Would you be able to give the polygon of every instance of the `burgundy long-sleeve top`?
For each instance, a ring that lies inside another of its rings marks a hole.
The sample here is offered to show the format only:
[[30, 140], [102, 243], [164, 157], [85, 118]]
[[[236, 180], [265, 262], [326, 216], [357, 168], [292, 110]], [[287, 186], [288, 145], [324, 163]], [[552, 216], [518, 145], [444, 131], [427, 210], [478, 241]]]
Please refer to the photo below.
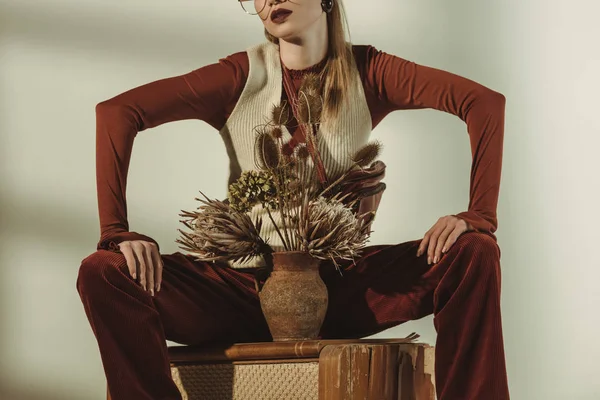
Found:
[[[127, 174], [134, 140], [138, 132], [172, 121], [195, 119], [203, 120], [220, 131], [238, 100], [248, 78], [249, 62], [247, 53], [242, 51], [220, 59], [215, 63], [204, 66], [182, 75], [159, 80], [134, 88], [96, 105], [96, 155], [97, 189], [101, 236], [96, 248], [116, 250], [118, 243], [127, 240], [142, 240], [157, 242], [148, 236], [129, 230], [127, 215], [126, 192]], [[504, 130], [505, 96], [471, 80], [449, 72], [419, 64], [379, 50], [369, 45], [353, 45], [353, 52], [363, 85], [374, 128], [392, 111], [398, 110], [430, 108], [453, 114], [465, 122], [470, 139], [472, 158], [470, 181], [470, 198], [467, 210], [455, 215], [470, 223], [474, 229], [488, 234], [496, 240], [497, 218], [496, 212], [500, 185]], [[290, 70], [297, 91], [304, 73], [321, 71], [324, 61], [303, 70]], [[301, 138], [300, 130], [295, 128], [293, 119], [289, 125], [294, 139]]]

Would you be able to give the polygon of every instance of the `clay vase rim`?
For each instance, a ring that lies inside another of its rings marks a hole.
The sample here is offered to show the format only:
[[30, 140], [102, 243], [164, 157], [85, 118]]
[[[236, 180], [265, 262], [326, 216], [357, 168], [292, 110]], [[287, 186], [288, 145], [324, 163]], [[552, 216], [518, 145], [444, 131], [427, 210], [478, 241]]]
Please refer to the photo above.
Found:
[[279, 251], [271, 253], [272, 255], [287, 254], [304, 254], [312, 257], [309, 252], [305, 251], [301, 251], [295, 250], [291, 251], [283, 250], [284, 251]]
[[[305, 270], [318, 269], [321, 262], [321, 260], [313, 256], [309, 252], [303, 251], [279, 251], [271, 254], [273, 258], [273, 271], [284, 270], [294, 270], [301, 271]], [[303, 262], [295, 265], [294, 260]]]

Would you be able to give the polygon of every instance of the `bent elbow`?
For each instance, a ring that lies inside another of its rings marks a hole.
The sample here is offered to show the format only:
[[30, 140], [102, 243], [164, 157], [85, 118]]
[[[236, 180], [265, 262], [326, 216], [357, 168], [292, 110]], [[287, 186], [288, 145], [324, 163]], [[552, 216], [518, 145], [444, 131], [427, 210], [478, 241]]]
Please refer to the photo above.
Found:
[[504, 117], [505, 110], [506, 98], [502, 93], [489, 89], [484, 89], [486, 90], [479, 91], [476, 96], [471, 108], [470, 107], [469, 113], [473, 113], [481, 115], [500, 117]]
[[489, 104], [494, 108], [504, 109], [504, 108], [506, 104], [506, 97], [501, 93], [490, 89], [488, 90], [487, 90], [483, 96], [483, 101]]
[[114, 99], [109, 99], [96, 104], [95, 109], [96, 121], [99, 126], [126, 126], [129, 128], [133, 129], [137, 132], [142, 129], [139, 116], [129, 107], [113, 100]]
[[113, 119], [116, 117], [121, 117], [125, 114], [124, 111], [124, 107], [120, 104], [111, 100], [106, 100], [99, 103], [95, 105], [95, 112], [97, 119], [102, 120], [109, 119]]
[[96, 104], [95, 109], [95, 113], [97, 122], [101, 123], [105, 123], [109, 121], [114, 121], [116, 116], [117, 117], [122, 114], [121, 107], [115, 103], [110, 100], [106, 100]]

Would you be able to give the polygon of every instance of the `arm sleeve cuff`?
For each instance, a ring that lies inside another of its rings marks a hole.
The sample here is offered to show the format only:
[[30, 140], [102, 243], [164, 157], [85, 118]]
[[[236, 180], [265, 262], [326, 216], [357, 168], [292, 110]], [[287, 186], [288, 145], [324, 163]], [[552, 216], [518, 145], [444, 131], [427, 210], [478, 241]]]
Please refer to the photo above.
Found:
[[148, 236], [131, 231], [132, 232], [126, 231], [128, 232], [121, 232], [111, 235], [107, 237], [102, 237], [97, 245], [97, 250], [107, 250], [115, 252], [120, 252], [118, 244], [124, 241], [128, 241], [141, 240], [151, 242], [156, 244], [160, 253], [160, 248], [157, 242], [152, 238]]
[[452, 215], [456, 217], [462, 219], [471, 224], [476, 231], [481, 232], [487, 234], [497, 241], [497, 239], [494, 233], [496, 230], [496, 224], [493, 223], [487, 220], [474, 211], [467, 211]]

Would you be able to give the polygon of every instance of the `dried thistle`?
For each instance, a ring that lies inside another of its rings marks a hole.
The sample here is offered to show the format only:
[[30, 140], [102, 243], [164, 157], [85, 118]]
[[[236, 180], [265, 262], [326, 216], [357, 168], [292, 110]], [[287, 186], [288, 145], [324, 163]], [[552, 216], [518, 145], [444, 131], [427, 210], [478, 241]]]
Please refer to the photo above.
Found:
[[377, 141], [369, 143], [357, 151], [351, 159], [353, 162], [362, 168], [369, 166], [380, 154], [382, 148], [382, 144]]
[[307, 124], [317, 124], [321, 122], [321, 117], [323, 109], [323, 102], [321, 97], [317, 94], [311, 92], [299, 91], [298, 96], [298, 119], [300, 123]]
[[271, 119], [275, 125], [284, 125], [288, 122], [289, 118], [289, 105], [285, 101], [280, 104], [273, 106], [271, 113]]
[[180, 248], [195, 254], [198, 260], [205, 261], [225, 261], [229, 260], [245, 262], [252, 257], [272, 253], [272, 248], [259, 236], [263, 220], [257, 219], [254, 223], [247, 214], [234, 210], [224, 202], [209, 199], [201, 192], [206, 200], [195, 198], [203, 204], [199, 207], [199, 211], [189, 212], [183, 210], [180, 216], [186, 218], [180, 221], [193, 232], [187, 233], [179, 229], [183, 237], [175, 241], [181, 244]]
[[281, 127], [279, 126], [275, 126], [270, 132], [271, 136], [275, 139], [278, 140], [283, 138], [283, 131]]
[[321, 191], [319, 195], [322, 196], [329, 197], [339, 191], [342, 187], [343, 182], [357, 172], [357, 167], [360, 169], [368, 167], [379, 155], [383, 145], [378, 141], [374, 141], [364, 146], [360, 149], [350, 158], [353, 163], [349, 168], [334, 181]]
[[275, 209], [277, 205], [277, 194], [276, 187], [273, 181], [273, 176], [267, 172], [261, 171], [254, 171], [244, 171], [236, 181], [229, 186], [228, 195], [230, 206], [233, 210], [240, 212], [249, 212], [253, 206], [258, 203], [265, 204], [272, 209]]
[[294, 150], [295, 156], [298, 160], [305, 161], [310, 157], [310, 153], [305, 143], [300, 143], [302, 144], [298, 144]]
[[281, 150], [274, 138], [269, 133], [266, 129], [260, 129], [256, 137], [255, 144], [255, 163], [257, 167], [262, 170], [275, 169], [281, 164]]
[[320, 123], [323, 110], [323, 102], [321, 94], [321, 79], [319, 75], [314, 73], [307, 73], [304, 77], [300, 86], [298, 96], [298, 102], [299, 122], [307, 124], [313, 124]]
[[304, 76], [299, 89], [301, 91], [311, 95], [318, 95], [321, 90], [321, 79], [319, 75], [315, 73], [309, 73]]

